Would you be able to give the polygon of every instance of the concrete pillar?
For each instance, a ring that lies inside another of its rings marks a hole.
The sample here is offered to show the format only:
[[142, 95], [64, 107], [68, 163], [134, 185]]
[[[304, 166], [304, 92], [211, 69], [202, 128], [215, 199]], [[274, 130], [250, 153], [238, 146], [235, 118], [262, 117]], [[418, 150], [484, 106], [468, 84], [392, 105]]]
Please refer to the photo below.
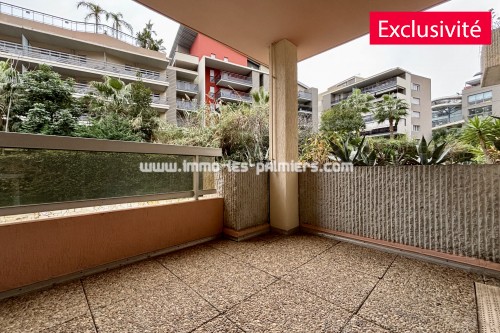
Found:
[[[298, 119], [297, 80], [297, 47], [287, 40], [282, 40], [271, 45], [270, 52], [270, 152], [270, 161], [274, 163], [298, 161]], [[270, 222], [272, 228], [282, 232], [291, 232], [299, 226], [298, 198], [298, 174], [291, 172], [271, 172], [270, 177]]]

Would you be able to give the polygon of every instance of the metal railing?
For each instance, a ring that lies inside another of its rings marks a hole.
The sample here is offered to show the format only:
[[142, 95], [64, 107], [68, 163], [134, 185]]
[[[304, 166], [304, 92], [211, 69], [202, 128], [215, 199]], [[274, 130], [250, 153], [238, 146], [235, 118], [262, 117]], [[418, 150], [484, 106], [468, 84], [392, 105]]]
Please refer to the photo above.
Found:
[[[197, 198], [201, 195], [215, 193], [215, 186], [206, 190], [201, 177], [204, 172], [211, 172], [199, 165], [201, 159], [220, 157], [223, 152], [218, 148], [209, 148], [80, 138], [14, 133], [0, 133], [0, 160], [0, 178], [4, 190], [0, 194], [0, 216], [7, 215], [117, 204], [184, 198]], [[191, 169], [179, 172], [176, 164], [171, 173], [157, 170], [159, 162], [153, 162], [161, 158], [191, 163]], [[184, 181], [169, 188], [164, 188], [180, 177]], [[143, 161], [150, 164], [149, 172], [143, 171]], [[157, 188], [145, 188], [145, 182]], [[91, 166], [91, 171], [83, 174], [87, 167]], [[38, 175], [42, 171], [47, 173]], [[81, 174], [79, 178], [74, 174]], [[37, 158], [33, 160], [35, 153]]]
[[167, 78], [166, 74], [158, 72], [125, 65], [101, 61], [90, 59], [84, 56], [80, 56], [46, 49], [28, 46], [24, 46], [20, 44], [4, 41], [0, 41], [0, 52], [2, 52], [21, 57], [27, 57], [48, 61], [81, 67], [108, 72], [115, 75], [127, 75], [135, 78], [139, 76], [144, 79], [166, 82]]
[[442, 99], [434, 101], [431, 102], [431, 106], [435, 106], [443, 104], [457, 104], [461, 105], [462, 103], [462, 98], [460, 97], [456, 97], [458, 98], [450, 99]]
[[195, 101], [178, 100], [176, 101], [177, 109], [182, 110], [191, 111], [195, 111], [197, 107], [197, 102]]
[[[75, 94], [81, 95], [85, 95], [91, 93], [96, 93], [97, 90], [89, 84], [81, 83], [74, 83], [73, 87], [74, 87]], [[161, 104], [168, 105], [168, 100], [166, 99], [161, 98], [161, 95], [156, 93], [152, 93], [151, 96], [151, 102], [155, 104]]]
[[252, 98], [251, 94], [243, 92], [233, 91], [235, 90], [225, 89], [221, 88], [215, 95], [215, 100], [222, 99], [227, 99], [244, 102], [250, 103], [252, 102]]
[[365, 87], [361, 89], [362, 93], [373, 93], [394, 87], [397, 85], [397, 80], [396, 78], [392, 78], [382, 81], [378, 82], [372, 85]]
[[298, 98], [304, 100], [308, 100], [308, 101], [312, 100], [312, 93], [304, 91], [298, 91]]
[[177, 80], [176, 85], [177, 86], [177, 90], [185, 91], [189, 92], [198, 93], [198, 84], [193, 83], [185, 81]]
[[136, 46], [140, 46], [137, 38], [115, 29], [107, 25], [75, 21], [40, 12], [6, 3], [0, 2], [0, 13], [49, 25], [68, 30], [79, 32], [92, 33], [106, 35], [127, 43]]
[[252, 78], [248, 76], [241, 75], [234, 73], [222, 71], [221, 72], [218, 76], [217, 75], [215, 81], [218, 85], [218, 82], [222, 80], [235, 82], [238, 83], [250, 86], [252, 86]]

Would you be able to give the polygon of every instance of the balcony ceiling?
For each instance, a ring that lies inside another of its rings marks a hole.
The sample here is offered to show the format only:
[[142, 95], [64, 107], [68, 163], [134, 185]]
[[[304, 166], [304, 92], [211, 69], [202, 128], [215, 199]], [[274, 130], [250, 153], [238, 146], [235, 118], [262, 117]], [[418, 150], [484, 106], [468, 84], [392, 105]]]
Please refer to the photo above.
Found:
[[[390, 0], [369, 1], [365, 0], [317, 0], [313, 2], [301, 0], [250, 0], [243, 2], [228, 0], [207, 1], [191, 0], [176, 1], [154, 0], [134, 0], [170, 18], [225, 44], [262, 63], [268, 65], [269, 61], [269, 45], [282, 39], [288, 39], [298, 47], [298, 61], [303, 60], [350, 41], [369, 32], [369, 12], [374, 11], [421, 11], [444, 2], [446, 0], [416, 0], [412, 1]], [[213, 12], [215, 7], [219, 9], [218, 15], [206, 15]]]

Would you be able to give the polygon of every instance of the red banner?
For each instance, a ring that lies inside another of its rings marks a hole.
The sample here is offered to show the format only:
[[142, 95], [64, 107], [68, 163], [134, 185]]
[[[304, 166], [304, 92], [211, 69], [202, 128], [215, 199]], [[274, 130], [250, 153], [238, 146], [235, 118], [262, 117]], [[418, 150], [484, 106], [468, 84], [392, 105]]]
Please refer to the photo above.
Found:
[[370, 12], [370, 44], [421, 45], [487, 45], [491, 44], [492, 26], [492, 16], [491, 12]]

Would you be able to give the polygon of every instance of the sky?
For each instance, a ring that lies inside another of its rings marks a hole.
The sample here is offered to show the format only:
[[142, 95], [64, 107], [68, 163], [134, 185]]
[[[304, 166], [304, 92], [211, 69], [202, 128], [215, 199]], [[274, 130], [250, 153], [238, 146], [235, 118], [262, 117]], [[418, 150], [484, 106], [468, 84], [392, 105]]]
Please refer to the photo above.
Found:
[[[460, 93], [467, 81], [480, 71], [480, 46], [379, 46], [369, 45], [369, 36], [365, 36], [303, 61], [298, 64], [298, 80], [312, 87], [317, 87], [320, 93], [324, 91], [329, 87], [349, 77], [356, 75], [368, 77], [395, 67], [400, 67], [412, 73], [431, 78], [432, 82], [432, 98]], [[154, 29], [164, 41], [164, 45], [169, 53], [177, 31], [179, 24], [154, 12], [131, 0], [91, 0], [112, 12], [120, 12], [124, 15], [124, 19], [134, 27], [134, 33], [141, 30], [150, 18], [154, 25]], [[85, 9], [76, 9], [77, 0], [2, 0], [11, 4], [54, 15], [69, 19], [82, 21], [86, 14]], [[500, 0], [452, 0], [430, 10], [435, 11], [485, 11], [493, 8], [500, 13]]]

